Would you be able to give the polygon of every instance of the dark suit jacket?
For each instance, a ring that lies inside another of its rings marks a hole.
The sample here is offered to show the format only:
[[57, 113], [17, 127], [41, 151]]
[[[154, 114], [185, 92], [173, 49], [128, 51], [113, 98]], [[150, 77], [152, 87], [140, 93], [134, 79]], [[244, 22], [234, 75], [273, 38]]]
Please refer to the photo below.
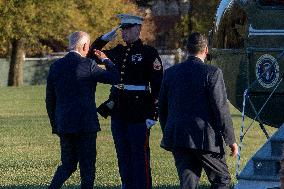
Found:
[[99, 67], [96, 62], [90, 59], [82, 57], [77, 52], [69, 52], [66, 56], [56, 61], [51, 65], [47, 79], [46, 94], [46, 107], [52, 128], [52, 133], [63, 134], [69, 133], [92, 132], [96, 132], [100, 130], [95, 101], [95, 91], [97, 82], [115, 84], [118, 82], [118, 73], [114, 67], [114, 65], [110, 60], [106, 60], [106, 70]]
[[182, 148], [199, 149], [212, 152], [223, 153], [224, 151], [224, 145], [223, 140], [229, 145], [235, 143], [235, 138], [230, 114], [227, 99], [225, 87], [221, 70], [218, 68], [204, 63], [198, 58], [194, 57], [190, 57], [187, 61], [176, 65], [166, 70], [164, 76], [160, 93], [159, 102], [159, 114], [160, 122], [163, 133], [163, 138], [161, 144], [162, 147], [168, 150], [172, 150], [174, 148]]

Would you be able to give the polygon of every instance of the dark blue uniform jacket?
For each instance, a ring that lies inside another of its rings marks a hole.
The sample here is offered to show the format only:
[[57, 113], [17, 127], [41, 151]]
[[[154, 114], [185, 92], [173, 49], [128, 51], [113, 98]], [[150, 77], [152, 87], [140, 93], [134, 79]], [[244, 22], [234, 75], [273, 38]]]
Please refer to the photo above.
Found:
[[96, 132], [100, 130], [95, 101], [95, 91], [97, 82], [112, 84], [118, 83], [118, 73], [114, 67], [114, 64], [110, 61], [106, 59], [106, 70], [99, 67], [96, 62], [90, 59], [82, 57], [77, 52], [69, 52], [66, 56], [56, 61], [51, 65], [47, 79], [46, 94], [46, 107], [52, 128], [52, 133], [63, 134], [69, 133], [92, 132]]
[[[157, 119], [157, 104], [153, 104], [158, 98], [163, 75], [163, 68], [161, 60], [156, 49], [150, 46], [143, 44], [140, 39], [133, 43], [125, 46], [120, 44], [111, 49], [104, 51], [107, 55], [115, 64], [120, 76], [120, 84], [143, 86], [149, 86], [152, 91], [135, 91], [119, 90], [112, 86], [110, 97], [115, 103], [114, 111], [120, 118], [130, 122], [145, 122], [146, 118]], [[90, 53], [94, 48], [101, 49], [108, 43], [99, 38], [90, 46]], [[90, 59], [96, 57], [89, 55]]]
[[191, 57], [186, 61], [176, 65], [166, 70], [164, 76], [160, 93], [159, 102], [159, 114], [160, 122], [163, 133], [163, 137], [161, 146], [169, 150], [176, 148], [185, 148], [196, 149], [220, 153], [224, 153], [224, 140], [227, 145], [233, 144], [235, 141], [234, 131], [232, 126], [232, 122], [227, 101], [226, 91], [221, 70], [218, 68], [204, 63], [199, 59], [195, 57]]

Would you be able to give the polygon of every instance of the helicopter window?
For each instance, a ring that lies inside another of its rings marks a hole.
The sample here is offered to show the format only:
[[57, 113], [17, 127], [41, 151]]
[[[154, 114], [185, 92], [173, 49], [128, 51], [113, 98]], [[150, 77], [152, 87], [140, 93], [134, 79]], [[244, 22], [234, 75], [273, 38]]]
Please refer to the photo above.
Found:
[[259, 0], [259, 4], [262, 6], [284, 6], [284, 0]]
[[222, 16], [221, 20], [218, 26], [216, 26], [213, 36], [213, 44], [212, 44], [214, 48], [220, 48], [239, 49], [244, 48], [245, 43], [245, 39], [247, 35], [247, 16], [244, 10], [239, 6], [235, 4], [229, 9], [227, 9], [226, 13]]

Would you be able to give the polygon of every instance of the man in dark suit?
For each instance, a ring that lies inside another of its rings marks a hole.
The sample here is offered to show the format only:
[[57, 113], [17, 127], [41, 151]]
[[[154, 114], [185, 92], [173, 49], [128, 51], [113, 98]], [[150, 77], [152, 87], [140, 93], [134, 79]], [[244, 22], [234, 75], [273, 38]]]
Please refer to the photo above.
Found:
[[95, 92], [97, 82], [113, 84], [118, 83], [118, 73], [114, 67], [114, 65], [102, 52], [98, 51], [94, 52], [100, 60], [104, 63], [106, 70], [99, 67], [96, 62], [85, 57], [89, 50], [90, 38], [87, 33], [80, 31], [71, 34], [69, 38], [69, 46], [70, 52], [64, 57], [58, 60], [51, 65], [47, 79], [46, 94], [46, 107], [52, 128], [52, 133], [56, 134], [60, 137], [61, 155], [61, 164], [58, 168], [49, 187], [51, 189], [61, 188], [63, 184], [77, 168], [78, 162], [80, 167], [81, 185], [81, 189], [93, 189], [95, 174], [96, 150], [96, 139], [97, 133], [100, 129], [95, 102]]
[[219, 68], [205, 64], [204, 61], [208, 52], [207, 40], [204, 35], [198, 33], [194, 33], [188, 37], [187, 49], [190, 55], [187, 60], [170, 68], [165, 71], [159, 98], [159, 115], [163, 136], [161, 146], [167, 150], [172, 151], [180, 180], [180, 187], [183, 189], [193, 189], [197, 188], [203, 167], [211, 184], [211, 189], [228, 189], [231, 180], [225, 158], [224, 141], [229, 146], [234, 157], [238, 154], [238, 148], [235, 140], [234, 131], [232, 125], [222, 73]]

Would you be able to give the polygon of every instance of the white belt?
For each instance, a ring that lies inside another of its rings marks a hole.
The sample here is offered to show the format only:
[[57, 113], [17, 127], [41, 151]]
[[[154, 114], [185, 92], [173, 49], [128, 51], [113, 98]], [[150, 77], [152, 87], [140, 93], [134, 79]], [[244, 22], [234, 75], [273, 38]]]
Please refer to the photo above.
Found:
[[149, 90], [149, 86], [145, 86], [131, 85], [117, 84], [119, 85], [114, 85], [115, 87], [122, 90], [126, 90], [139, 91], [144, 91]]

